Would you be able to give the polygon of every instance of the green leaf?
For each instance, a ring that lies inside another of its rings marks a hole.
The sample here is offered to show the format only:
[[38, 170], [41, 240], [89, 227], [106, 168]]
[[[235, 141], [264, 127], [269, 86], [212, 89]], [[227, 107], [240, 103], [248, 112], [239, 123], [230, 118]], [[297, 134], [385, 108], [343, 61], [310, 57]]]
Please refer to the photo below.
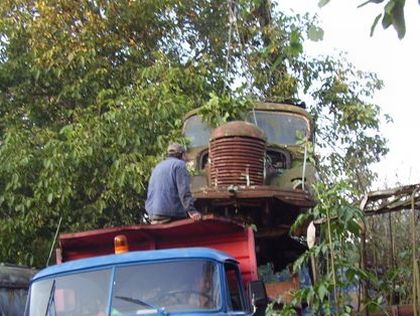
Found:
[[392, 15], [389, 13], [384, 13], [384, 15], [382, 21], [382, 26], [385, 30], [386, 29], [391, 25], [392, 25]]
[[86, 153], [90, 156], [94, 155], [93, 154], [93, 150], [92, 147], [89, 146], [86, 151], [88, 152]]
[[75, 57], [75, 54], [72, 52], [70, 52], [67, 58], [68, 62], [71, 63]]
[[321, 301], [322, 300], [329, 294], [329, 292], [327, 286], [325, 286], [325, 285], [321, 283], [318, 288], [317, 293]]
[[359, 5], [358, 4], [358, 8], [360, 8], [370, 3], [374, 3], [378, 4], [383, 2], [386, 0], [370, 0], [366, 1], [363, 3]]
[[251, 224], [250, 227], [254, 232], [258, 232], [258, 229], [256, 225], [255, 224]]
[[41, 72], [38, 68], [35, 74], [35, 81], [39, 81], [38, 80], [40, 76]]
[[391, 15], [393, 10], [394, 10], [394, 8], [397, 3], [397, 1], [401, 1], [399, 0], [388, 0], [388, 1], [384, 8], [384, 12], [387, 14]]
[[370, 32], [370, 36], [372, 37], [374, 33], [375, 29], [377, 25], [377, 24], [382, 16], [382, 14], [379, 14], [375, 19], [371, 27]]
[[392, 18], [390, 14], [384, 14], [383, 18], [382, 19], [382, 26], [385, 30], [386, 29], [391, 25], [392, 25]]
[[49, 193], [47, 199], [48, 203], [51, 204], [53, 197], [53, 193]]
[[404, 38], [406, 31], [405, 21], [404, 12], [405, 0], [393, 0], [397, 2], [396, 3], [392, 11], [392, 21], [393, 25], [397, 32], [399, 39], [400, 39]]
[[311, 25], [308, 30], [308, 38], [311, 40], [316, 42], [319, 41], [323, 40], [324, 34], [324, 32], [322, 28], [312, 25]]
[[353, 220], [351, 220], [348, 222], [348, 226], [347, 226], [349, 231], [355, 235], [358, 236], [360, 231], [360, 227], [358, 223]]
[[320, 8], [326, 5], [331, 1], [329, 0], [319, 0], [318, 5]]

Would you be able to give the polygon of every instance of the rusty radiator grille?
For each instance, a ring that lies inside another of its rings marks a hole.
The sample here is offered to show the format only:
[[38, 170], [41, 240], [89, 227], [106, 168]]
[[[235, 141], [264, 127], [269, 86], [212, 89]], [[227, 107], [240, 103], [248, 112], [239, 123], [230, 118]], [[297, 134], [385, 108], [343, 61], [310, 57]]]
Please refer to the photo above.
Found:
[[262, 139], [243, 136], [230, 136], [211, 140], [209, 153], [210, 163], [210, 178], [212, 186], [239, 185], [262, 185], [264, 181], [264, 167], [265, 141]]

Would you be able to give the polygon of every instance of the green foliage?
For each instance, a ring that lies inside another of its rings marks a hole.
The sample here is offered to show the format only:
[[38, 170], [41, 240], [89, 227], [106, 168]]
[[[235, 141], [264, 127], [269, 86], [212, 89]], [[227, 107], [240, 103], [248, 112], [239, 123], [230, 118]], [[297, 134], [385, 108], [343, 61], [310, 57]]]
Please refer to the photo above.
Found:
[[[397, 297], [401, 304], [409, 304], [413, 302], [412, 292], [414, 279], [413, 276], [413, 247], [410, 232], [413, 228], [410, 223], [412, 214], [412, 210], [406, 211], [398, 212], [369, 217], [367, 221], [368, 240], [367, 247], [367, 264], [370, 271], [378, 277], [379, 281], [379, 289], [386, 297], [388, 302], [390, 302]], [[415, 243], [417, 248], [416, 253], [420, 252], [420, 236], [417, 234]], [[420, 227], [420, 221], [417, 220], [414, 229], [418, 232]]]
[[62, 231], [71, 232], [113, 225], [137, 223], [143, 221], [145, 190], [151, 169], [161, 157], [169, 140], [181, 140], [182, 117], [188, 111], [203, 105], [202, 115], [214, 124], [237, 118], [250, 99], [279, 101], [299, 99], [298, 91], [303, 91], [314, 99], [311, 110], [317, 120], [317, 145], [337, 144], [337, 148], [321, 159], [327, 179], [343, 177], [355, 182], [362, 177], [366, 186], [372, 177], [367, 167], [385, 153], [385, 143], [378, 130], [379, 109], [369, 103], [369, 98], [381, 85], [374, 75], [358, 72], [351, 65], [328, 58], [310, 59], [303, 53], [303, 42], [308, 38], [319, 39], [322, 33], [311, 16], [291, 17], [280, 14], [269, 1], [253, 0], [232, 2], [187, 0], [133, 1], [9, 0], [0, 3], [0, 261], [23, 263], [39, 266], [44, 265], [58, 222], [62, 216]]
[[[188, 79], [184, 72], [174, 68], [168, 70], [165, 64], [157, 64], [141, 72], [131, 87], [121, 92], [118, 97], [110, 98], [105, 94], [101, 96], [97, 105], [74, 111], [74, 122], [59, 129], [34, 127], [24, 129], [24, 135], [16, 127], [8, 132], [0, 151], [2, 190], [2, 210], [11, 220], [1, 227], [7, 230], [10, 223], [10, 231], [0, 236], [19, 236], [18, 240], [4, 238], [4, 243], [8, 242], [10, 246], [2, 249], [17, 250], [28, 253], [33, 246], [33, 240], [46, 239], [62, 215], [65, 230], [74, 231], [112, 225], [128, 224], [141, 221], [145, 188], [150, 171], [169, 141], [180, 137], [180, 118], [191, 106], [191, 97], [180, 91], [171, 91], [177, 84], [172, 81]], [[161, 73], [164, 69], [167, 77], [163, 80], [154, 77], [157, 73]], [[8, 258], [20, 258], [18, 253], [9, 253], [2, 255]], [[106, 112], [98, 114], [97, 106], [107, 108]], [[30, 238], [23, 243], [21, 237]], [[155, 80], [155, 85], [145, 83]], [[36, 233], [27, 236], [26, 231]], [[17, 243], [11, 245], [11, 240]]]
[[[404, 13], [405, 0], [389, 0], [384, 7], [383, 13], [376, 17], [372, 26], [371, 35], [373, 35], [374, 30], [379, 19], [382, 17], [382, 27], [385, 29], [392, 25], [396, 31], [398, 35], [399, 39], [401, 39], [405, 36], [406, 30], [405, 22]], [[360, 6], [364, 6], [365, 4], [372, 3], [381, 3], [385, 1], [380, 1], [376, 0], [374, 1], [370, 0], [360, 5]]]
[[[328, 315], [348, 315], [352, 313], [350, 291], [356, 292], [358, 285], [369, 282], [372, 288], [377, 287], [378, 279], [373, 273], [360, 268], [359, 239], [364, 219], [362, 212], [356, 207], [354, 207], [351, 199], [354, 195], [353, 189], [344, 180], [330, 186], [319, 182], [314, 188], [318, 203], [311, 211], [300, 216], [294, 225], [298, 226], [309, 220], [313, 220], [317, 224], [318, 236], [318, 242], [295, 262], [293, 268], [296, 273], [305, 265], [310, 266], [312, 262], [316, 263], [317, 271], [321, 272], [316, 277], [317, 281], [312, 286], [299, 289], [294, 295], [292, 302], [279, 312], [280, 315], [293, 315], [293, 307], [303, 302], [307, 303], [311, 312], [315, 314], [322, 313]], [[363, 308], [382, 301], [383, 297], [380, 294], [364, 302]]]
[[247, 99], [235, 99], [230, 96], [220, 97], [211, 92], [210, 99], [199, 109], [199, 115], [212, 126], [215, 127], [229, 121], [241, 119], [241, 116], [247, 108], [251, 107], [252, 105], [251, 101]]
[[[370, 96], [378, 89], [382, 88], [382, 83], [374, 74], [358, 71], [343, 55], [340, 61], [336, 61], [326, 58], [324, 66], [331, 70], [330, 76], [322, 79], [323, 85], [311, 93], [317, 104], [312, 109], [311, 113], [316, 118], [316, 132], [318, 149], [325, 153], [319, 159], [322, 180], [327, 182], [335, 178], [346, 179], [359, 193], [366, 191], [375, 175], [369, 170], [369, 165], [379, 161], [381, 157], [387, 153], [386, 141], [379, 134], [379, 122], [380, 110], [378, 106], [369, 102]], [[313, 63], [318, 67], [320, 65]]]
[[[376, 16], [371, 26], [370, 35], [373, 36], [376, 27], [380, 19], [382, 18], [381, 25], [385, 29], [392, 25], [397, 33], [399, 39], [403, 39], [406, 33], [406, 29], [404, 13], [404, 9], [406, 0], [366, 0], [357, 7], [360, 8], [369, 4], [375, 4], [383, 6], [383, 12]], [[319, 0], [318, 6], [322, 7], [328, 4], [331, 0]]]
[[[379, 14], [374, 20], [372, 25], [370, 34], [373, 35], [374, 31], [379, 20], [382, 18], [382, 27], [385, 29], [392, 25], [396, 31], [399, 38], [400, 39], [404, 38], [406, 32], [405, 19], [404, 14], [405, 0], [388, 0], [385, 4], [383, 8], [383, 13]], [[370, 3], [383, 4], [386, 0], [369, 0], [358, 6], [360, 7], [364, 6]]]
[[322, 40], [324, 35], [324, 31], [319, 27], [315, 26], [310, 26], [308, 30], [308, 38], [313, 41], [320, 41]]

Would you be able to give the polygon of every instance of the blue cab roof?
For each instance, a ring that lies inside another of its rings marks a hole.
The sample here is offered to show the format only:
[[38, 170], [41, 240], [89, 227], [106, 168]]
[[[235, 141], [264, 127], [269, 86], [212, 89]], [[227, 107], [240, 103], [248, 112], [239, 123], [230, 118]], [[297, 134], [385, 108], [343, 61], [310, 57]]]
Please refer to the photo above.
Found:
[[237, 262], [234, 258], [223, 252], [208, 248], [177, 248], [173, 249], [155, 250], [129, 252], [115, 255], [116, 254], [88, 258], [84, 259], [75, 260], [64, 263], [51, 266], [42, 270], [34, 276], [31, 282], [34, 282], [40, 279], [69, 273], [78, 272], [85, 270], [101, 268], [103, 267], [122, 264], [156, 262], [156, 261], [171, 260], [194, 259], [208, 259], [220, 262], [232, 261]]

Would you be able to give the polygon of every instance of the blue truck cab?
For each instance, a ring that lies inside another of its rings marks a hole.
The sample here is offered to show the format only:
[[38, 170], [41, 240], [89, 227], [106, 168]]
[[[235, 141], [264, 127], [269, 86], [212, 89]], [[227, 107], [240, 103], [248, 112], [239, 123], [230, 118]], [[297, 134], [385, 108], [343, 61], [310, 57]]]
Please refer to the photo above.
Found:
[[200, 314], [215, 315], [249, 315], [253, 313], [252, 298], [255, 294], [246, 295], [237, 260], [225, 253], [214, 249], [194, 247], [146, 251], [135, 251], [74, 260], [46, 268], [35, 275], [31, 282], [24, 316], [120, 316], [157, 314], [164, 315], [196, 315]]

